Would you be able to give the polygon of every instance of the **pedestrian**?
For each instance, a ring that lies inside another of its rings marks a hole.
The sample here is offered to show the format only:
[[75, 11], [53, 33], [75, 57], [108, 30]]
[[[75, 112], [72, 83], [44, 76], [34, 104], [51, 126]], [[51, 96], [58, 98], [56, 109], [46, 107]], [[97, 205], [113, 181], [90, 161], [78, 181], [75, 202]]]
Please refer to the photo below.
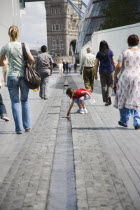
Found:
[[59, 73], [60, 77], [63, 77], [63, 70], [64, 72], [63, 67], [63, 60], [60, 60], [59, 65], [58, 63]]
[[[7, 117], [7, 113], [5, 105], [4, 105], [1, 93], [0, 94], [0, 117], [2, 120], [9, 121], [9, 118]], [[0, 89], [2, 87], [2, 83], [0, 78]]]
[[83, 114], [86, 113], [84, 114], [88, 113], [88, 112], [85, 105], [85, 100], [92, 99], [94, 100], [91, 95], [91, 91], [87, 89], [84, 89], [80, 88], [82, 89], [73, 90], [72, 88], [68, 88], [66, 92], [66, 93], [72, 100], [72, 101], [68, 110], [67, 115], [68, 117], [70, 114], [70, 112], [73, 106], [74, 102], [78, 105], [79, 109], [78, 108], [77, 113]]
[[68, 65], [69, 73], [70, 73], [72, 68], [72, 64], [70, 63], [68, 63]]
[[66, 71], [68, 74], [68, 62], [66, 62]]
[[65, 72], [66, 67], [66, 63], [64, 59], [63, 61], [63, 72]]
[[[19, 34], [19, 30], [17, 26], [11, 26], [9, 29], [8, 33], [10, 38], [10, 42], [9, 42], [4, 46], [2, 48], [0, 54], [0, 64], [4, 64], [3, 63], [6, 58], [8, 59], [9, 68], [7, 80], [7, 84], [10, 97], [11, 101], [12, 111], [15, 124], [15, 130], [17, 134], [22, 134], [24, 128], [27, 133], [31, 130], [31, 113], [28, 100], [29, 89], [25, 82], [24, 77], [24, 60], [22, 50], [22, 46], [21, 42], [18, 41]], [[26, 43], [25, 45], [28, 57], [30, 63], [34, 62], [34, 59]], [[20, 97], [19, 95], [20, 92]]]
[[[120, 119], [118, 123], [119, 125], [124, 127], [128, 127], [128, 123], [131, 114], [133, 117], [133, 125], [136, 130], [140, 128], [140, 50], [138, 47], [139, 42], [139, 38], [138, 36], [133, 34], [129, 36], [127, 40], [128, 44], [129, 47], [120, 54], [118, 61], [118, 63], [115, 70], [114, 79], [116, 88], [116, 94], [114, 106], [119, 109], [120, 113]], [[116, 83], [117, 79], [118, 81], [116, 85]]]
[[7, 86], [7, 79], [8, 69], [8, 65], [9, 64], [5, 65], [2, 67], [2, 71], [3, 77], [4, 85]]
[[77, 63], [75, 63], [74, 66], [74, 71], [76, 74], [77, 70]]
[[96, 56], [96, 64], [97, 70], [99, 66], [99, 71], [101, 84], [102, 92], [103, 102], [105, 102], [105, 106], [111, 105], [112, 102], [111, 99], [113, 84], [113, 72], [115, 68], [114, 54], [113, 53], [109, 48], [109, 46], [107, 42], [103, 40], [103, 41], [100, 42], [99, 51]]
[[36, 62], [36, 66], [37, 70], [41, 77], [41, 81], [39, 94], [40, 98], [45, 100], [48, 99], [49, 93], [49, 79], [51, 74], [52, 76], [53, 64], [54, 63], [52, 58], [47, 52], [47, 46], [43, 45], [42, 47], [41, 45], [41, 51], [42, 53], [37, 56]]
[[83, 71], [83, 77], [85, 88], [91, 90], [91, 92], [93, 92], [94, 84], [94, 79], [97, 79], [97, 74], [95, 64], [96, 57], [95, 55], [91, 53], [91, 48], [88, 48], [86, 49], [87, 53], [81, 60], [80, 65], [80, 69], [81, 75]]

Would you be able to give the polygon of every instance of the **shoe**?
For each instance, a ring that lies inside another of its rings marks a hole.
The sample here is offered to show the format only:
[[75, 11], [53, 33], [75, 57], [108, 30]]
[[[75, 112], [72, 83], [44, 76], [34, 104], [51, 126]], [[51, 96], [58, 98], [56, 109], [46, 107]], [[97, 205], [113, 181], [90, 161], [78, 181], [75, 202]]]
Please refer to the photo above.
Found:
[[49, 97], [44, 97], [44, 100], [47, 100], [48, 98]]
[[86, 108], [82, 110], [85, 112], [83, 113], [87, 114], [88, 112]]
[[111, 97], [108, 97], [108, 105], [111, 105], [112, 104]]
[[16, 134], [22, 134], [22, 132], [16, 132]]
[[128, 126], [119, 121], [118, 123], [119, 125], [124, 127], [128, 127]]
[[140, 126], [134, 126], [135, 130], [139, 130], [140, 128]]
[[27, 128], [29, 129], [25, 129], [25, 132], [30, 132], [31, 130], [31, 128]]
[[76, 113], [80, 113], [80, 109], [79, 108], [76, 112]]
[[84, 114], [85, 113], [83, 109], [81, 109], [80, 112], [80, 114]]
[[109, 105], [107, 101], [105, 104], [105, 106], [108, 106]]
[[9, 121], [9, 118], [5, 116], [1, 118], [4, 119], [2, 120]]

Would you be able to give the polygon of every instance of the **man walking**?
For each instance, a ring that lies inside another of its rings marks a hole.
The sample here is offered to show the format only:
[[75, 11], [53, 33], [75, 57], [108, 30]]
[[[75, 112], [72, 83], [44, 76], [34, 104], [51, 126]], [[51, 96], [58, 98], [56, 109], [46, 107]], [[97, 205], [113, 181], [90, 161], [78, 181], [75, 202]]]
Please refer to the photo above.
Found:
[[37, 70], [39, 73], [41, 77], [40, 91], [39, 94], [40, 97], [45, 100], [48, 99], [49, 91], [49, 76], [53, 75], [52, 74], [53, 67], [53, 63], [54, 63], [52, 58], [47, 52], [47, 48], [44, 44], [41, 48], [41, 52], [43, 52], [37, 56], [36, 63]]
[[82, 59], [81, 61], [81, 65], [80, 70], [81, 68], [81, 75], [83, 70], [83, 77], [85, 88], [91, 90], [93, 93], [94, 82], [94, 78], [97, 79], [97, 70], [95, 64], [96, 57], [95, 55], [91, 53], [91, 49], [89, 48], [86, 49], [87, 53]]

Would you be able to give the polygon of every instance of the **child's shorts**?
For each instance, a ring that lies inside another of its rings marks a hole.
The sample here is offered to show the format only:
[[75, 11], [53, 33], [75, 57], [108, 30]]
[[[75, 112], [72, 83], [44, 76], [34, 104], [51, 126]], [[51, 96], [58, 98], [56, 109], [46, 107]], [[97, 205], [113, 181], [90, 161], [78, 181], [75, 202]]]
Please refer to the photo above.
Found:
[[75, 103], [80, 104], [85, 104], [85, 100], [87, 100], [91, 98], [88, 96], [82, 96], [81, 98], [75, 99], [74, 100]]

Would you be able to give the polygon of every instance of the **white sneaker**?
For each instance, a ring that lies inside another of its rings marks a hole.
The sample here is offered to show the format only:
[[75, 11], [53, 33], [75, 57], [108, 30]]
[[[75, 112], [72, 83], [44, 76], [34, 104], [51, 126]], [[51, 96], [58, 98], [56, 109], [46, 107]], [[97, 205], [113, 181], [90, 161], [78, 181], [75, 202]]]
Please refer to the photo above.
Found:
[[85, 112], [83, 113], [87, 114], [88, 112], [86, 108], [82, 110]]
[[81, 109], [80, 112], [80, 114], [84, 114], [85, 113], [83, 109]]

